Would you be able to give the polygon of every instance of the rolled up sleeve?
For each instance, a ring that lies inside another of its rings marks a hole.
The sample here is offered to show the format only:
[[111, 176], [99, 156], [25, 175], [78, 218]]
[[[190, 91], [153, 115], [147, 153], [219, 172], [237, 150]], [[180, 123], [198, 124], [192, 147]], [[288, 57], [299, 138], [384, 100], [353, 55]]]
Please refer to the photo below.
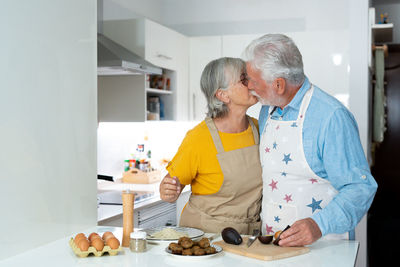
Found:
[[354, 118], [349, 111], [344, 108], [339, 108], [333, 113], [322, 131], [318, 140], [318, 145], [326, 173], [326, 177], [321, 177], [330, 181], [332, 185], [338, 192], [331, 202], [322, 210], [311, 217], [319, 226], [323, 236], [332, 233], [344, 233], [353, 230], [370, 207], [377, 189], [377, 184], [371, 173], [362, 148], [359, 136], [357, 125]]

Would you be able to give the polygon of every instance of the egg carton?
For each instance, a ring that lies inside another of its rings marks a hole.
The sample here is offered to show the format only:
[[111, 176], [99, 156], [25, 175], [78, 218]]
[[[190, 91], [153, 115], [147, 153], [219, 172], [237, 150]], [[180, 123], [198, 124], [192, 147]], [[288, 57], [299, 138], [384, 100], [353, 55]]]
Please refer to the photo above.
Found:
[[116, 249], [111, 249], [109, 246], [105, 245], [102, 251], [98, 251], [92, 246], [89, 247], [87, 251], [82, 251], [78, 248], [73, 239], [72, 237], [69, 242], [70, 245], [72, 249], [77, 256], [82, 258], [85, 257], [89, 256], [89, 254], [93, 254], [94, 256], [99, 257], [103, 255], [104, 253], [109, 252], [107, 253], [111, 256], [114, 256], [118, 254], [118, 252], [123, 251], [122, 247], [120, 246]]

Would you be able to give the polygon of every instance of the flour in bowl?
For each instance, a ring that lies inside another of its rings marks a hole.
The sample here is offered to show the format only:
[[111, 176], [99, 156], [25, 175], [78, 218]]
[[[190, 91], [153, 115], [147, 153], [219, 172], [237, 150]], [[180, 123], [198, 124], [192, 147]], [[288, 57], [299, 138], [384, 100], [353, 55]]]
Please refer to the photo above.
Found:
[[152, 238], [163, 239], [179, 239], [179, 238], [184, 236], [188, 236], [187, 234], [183, 232], [177, 231], [171, 228], [166, 228], [161, 231], [155, 233], [151, 235]]

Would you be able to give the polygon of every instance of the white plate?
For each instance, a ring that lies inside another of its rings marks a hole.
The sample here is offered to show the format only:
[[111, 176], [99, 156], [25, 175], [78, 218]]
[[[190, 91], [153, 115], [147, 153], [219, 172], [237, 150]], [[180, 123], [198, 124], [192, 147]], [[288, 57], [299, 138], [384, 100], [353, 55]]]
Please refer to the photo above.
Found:
[[204, 232], [201, 230], [195, 228], [185, 227], [176, 227], [165, 226], [161, 227], [157, 227], [146, 229], [142, 229], [148, 234], [147, 238], [148, 240], [161, 241], [174, 241], [179, 239], [162, 239], [154, 238], [148, 235], [151, 235], [157, 232], [161, 231], [166, 228], [170, 228], [176, 231], [181, 232], [187, 234], [190, 239], [191, 237], [191, 239], [200, 237], [204, 235]]
[[179, 258], [190, 259], [203, 259], [215, 256], [221, 253], [222, 252], [222, 248], [221, 247], [217, 245], [211, 244], [210, 246], [215, 248], [216, 249], [216, 253], [212, 254], [201, 255], [197, 256], [193, 255], [185, 255], [173, 254], [169, 248], [167, 246], [165, 250], [169, 255]]

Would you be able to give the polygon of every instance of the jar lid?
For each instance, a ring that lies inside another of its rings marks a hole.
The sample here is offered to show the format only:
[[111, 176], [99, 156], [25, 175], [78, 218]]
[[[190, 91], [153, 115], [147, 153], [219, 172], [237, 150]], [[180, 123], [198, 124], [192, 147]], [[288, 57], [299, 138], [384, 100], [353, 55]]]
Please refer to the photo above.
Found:
[[135, 231], [131, 233], [130, 236], [133, 239], [145, 239], [147, 234], [145, 233], [147, 232], [139, 231]]

